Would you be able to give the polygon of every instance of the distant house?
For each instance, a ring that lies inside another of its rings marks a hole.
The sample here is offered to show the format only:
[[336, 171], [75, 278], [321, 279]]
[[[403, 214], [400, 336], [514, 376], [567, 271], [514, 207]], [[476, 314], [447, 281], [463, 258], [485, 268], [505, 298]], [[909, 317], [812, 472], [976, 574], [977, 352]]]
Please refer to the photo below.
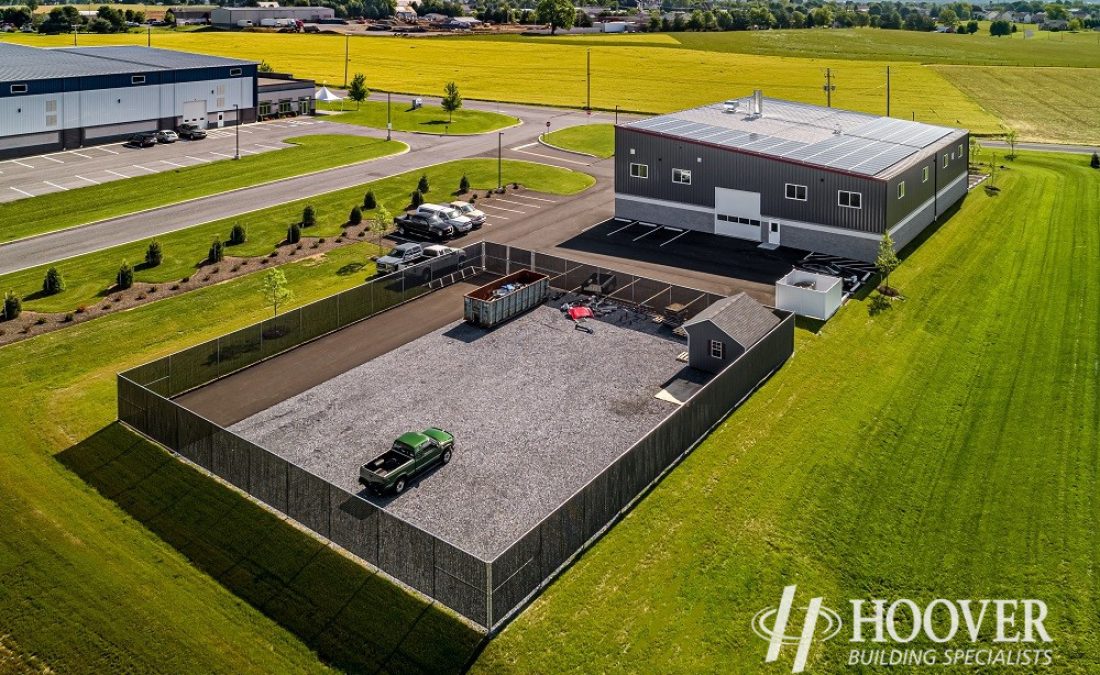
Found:
[[717, 301], [686, 322], [683, 327], [688, 336], [688, 363], [693, 368], [714, 373], [722, 370], [771, 331], [782, 320], [776, 312], [762, 305], [743, 293]]
[[1068, 29], [1068, 21], [1059, 19], [1060, 20], [1051, 20], [1045, 21], [1039, 25], [1040, 30], [1051, 31], [1062, 31]]

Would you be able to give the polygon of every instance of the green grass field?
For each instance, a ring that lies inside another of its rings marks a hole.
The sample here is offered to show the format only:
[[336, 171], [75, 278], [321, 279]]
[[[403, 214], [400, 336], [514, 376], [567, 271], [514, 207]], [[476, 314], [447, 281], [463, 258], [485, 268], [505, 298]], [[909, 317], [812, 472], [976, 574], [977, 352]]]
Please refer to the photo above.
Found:
[[[466, 109], [461, 109], [450, 115], [438, 106], [425, 105], [414, 111], [408, 101], [392, 101], [390, 116], [394, 130], [438, 134], [478, 134], [491, 132], [517, 124], [519, 119], [498, 113]], [[387, 124], [387, 104], [383, 101], [366, 101], [358, 109], [354, 102], [346, 101], [342, 104], [345, 110], [338, 115], [325, 116], [325, 120], [381, 129], [385, 129]], [[318, 108], [338, 111], [342, 108], [340, 103], [318, 104]]]
[[[1100, 172], [1087, 167], [1087, 158], [1024, 153], [997, 179], [1004, 192], [996, 198], [975, 190], [960, 210], [908, 258], [891, 280], [907, 297], [874, 316], [868, 299], [850, 303], [817, 334], [799, 331], [796, 355], [778, 373], [485, 650], [474, 672], [790, 672], [793, 646], [769, 669], [763, 665], [767, 644], [750, 631], [755, 612], [777, 604], [783, 585], [796, 583], [801, 597], [823, 596], [828, 607], [847, 607], [847, 598], [1040, 598], [1048, 602], [1056, 672], [1089, 673], [1100, 669], [1100, 601], [1094, 571], [1099, 562], [1100, 474], [1100, 312], [1100, 229]], [[815, 644], [807, 672], [848, 672], [846, 642]]]
[[1100, 144], [1100, 69], [1070, 68], [1023, 68], [956, 66], [935, 66], [936, 70], [985, 109], [1003, 120], [1006, 127], [1015, 129], [1022, 139], [1061, 143]]
[[543, 135], [542, 140], [550, 145], [603, 158], [611, 157], [614, 153], [614, 126], [610, 124], [590, 124], [569, 127]]
[[[281, 204], [241, 215], [192, 227], [156, 237], [163, 247], [163, 263], [152, 269], [136, 269], [134, 280], [159, 284], [172, 282], [196, 273], [215, 236], [226, 242], [233, 224], [240, 223], [246, 228], [248, 239], [243, 245], [226, 247], [226, 256], [249, 257], [267, 254], [285, 239], [287, 229], [293, 222], [300, 222], [304, 207], [311, 203], [317, 211], [317, 225], [302, 232], [305, 237], [334, 237], [340, 233], [353, 207], [361, 204], [366, 189], [373, 189], [379, 202], [393, 214], [399, 214], [405, 208], [421, 174], [426, 174], [433, 189], [427, 197], [449, 197], [465, 172], [475, 189], [496, 186], [497, 168], [496, 159], [473, 159], [447, 163], [358, 186]], [[0, 289], [14, 290], [25, 298], [24, 309], [48, 312], [61, 312], [95, 304], [106, 295], [123, 260], [135, 265], [143, 261], [150, 238], [62, 261], [0, 276]], [[503, 165], [506, 183], [517, 182], [531, 189], [558, 194], [573, 194], [591, 186], [595, 180], [586, 174], [508, 159]], [[46, 268], [56, 266], [65, 278], [66, 289], [59, 294], [41, 297], [39, 293]], [[365, 212], [364, 218], [369, 219], [374, 212]]]
[[368, 160], [402, 151], [407, 147], [404, 143], [364, 137], [329, 135], [311, 135], [286, 140], [296, 147], [243, 157], [239, 160], [225, 160], [117, 181], [0, 204], [0, 243], [88, 223], [265, 182]]
[[[885, 112], [885, 61], [783, 57], [672, 48], [612, 43], [592, 46], [592, 106], [654, 113], [666, 112], [746, 94], [758, 87], [774, 97], [824, 104], [824, 69], [832, 66], [836, 87], [832, 105], [875, 113]], [[365, 71], [370, 88], [438, 96], [447, 82], [455, 81], [466, 99], [500, 100], [581, 107], [586, 104], [586, 44], [517, 41], [353, 38], [350, 42], [350, 72]], [[274, 68], [322, 81], [343, 81], [344, 40], [332, 36], [246, 33], [194, 33], [161, 36], [157, 46], [268, 61]], [[893, 114], [923, 121], [968, 127], [978, 133], [997, 133], [1002, 130], [997, 118], [985, 111], [933, 70], [915, 63], [893, 63]], [[82, 44], [136, 44], [141, 36], [88, 36]], [[64, 45], [66, 36], [18, 36], [6, 38], [33, 45]], [[415, 64], [415, 78], [409, 77], [409, 64]], [[672, 86], [654, 86], [654, 82], [676, 83]]]

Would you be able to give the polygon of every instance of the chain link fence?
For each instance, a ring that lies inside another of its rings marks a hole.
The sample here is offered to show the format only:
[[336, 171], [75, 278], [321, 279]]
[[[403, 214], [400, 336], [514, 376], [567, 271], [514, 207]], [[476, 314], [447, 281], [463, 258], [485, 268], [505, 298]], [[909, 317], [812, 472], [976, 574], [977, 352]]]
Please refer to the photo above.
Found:
[[558, 257], [485, 241], [464, 248], [464, 261], [449, 267], [428, 263], [414, 266], [130, 370], [118, 375], [118, 419], [401, 581], [489, 630], [500, 626], [717, 424], [793, 353], [794, 315], [786, 315], [780, 324], [580, 490], [492, 561], [483, 560], [432, 534], [197, 415], [170, 400], [176, 396], [390, 308], [483, 271], [501, 276], [525, 268], [548, 274], [554, 289], [563, 292], [594, 290], [618, 302], [659, 314], [672, 304], [684, 306], [683, 316], [691, 317], [722, 296]]

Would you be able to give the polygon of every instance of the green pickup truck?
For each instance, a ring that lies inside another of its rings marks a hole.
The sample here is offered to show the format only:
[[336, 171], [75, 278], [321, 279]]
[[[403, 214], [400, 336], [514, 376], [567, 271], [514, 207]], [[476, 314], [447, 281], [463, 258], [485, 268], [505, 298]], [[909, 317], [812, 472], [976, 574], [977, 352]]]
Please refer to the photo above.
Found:
[[389, 451], [363, 465], [360, 470], [359, 482], [367, 488], [378, 494], [391, 490], [397, 494], [402, 493], [412, 477], [438, 462], [445, 464], [451, 460], [454, 443], [453, 435], [439, 428], [431, 427], [421, 432], [408, 432], [398, 438]]

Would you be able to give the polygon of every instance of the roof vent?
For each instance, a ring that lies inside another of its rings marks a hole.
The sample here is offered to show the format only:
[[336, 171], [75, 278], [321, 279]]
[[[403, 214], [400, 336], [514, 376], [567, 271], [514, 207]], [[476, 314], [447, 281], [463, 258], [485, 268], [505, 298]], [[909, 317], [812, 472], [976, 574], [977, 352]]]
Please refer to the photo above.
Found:
[[835, 135], [840, 135], [843, 133], [840, 124], [836, 125], [834, 130], [833, 133]]
[[763, 113], [763, 97], [762, 90], [757, 89], [753, 91], [752, 108], [753, 117], [760, 117]]

